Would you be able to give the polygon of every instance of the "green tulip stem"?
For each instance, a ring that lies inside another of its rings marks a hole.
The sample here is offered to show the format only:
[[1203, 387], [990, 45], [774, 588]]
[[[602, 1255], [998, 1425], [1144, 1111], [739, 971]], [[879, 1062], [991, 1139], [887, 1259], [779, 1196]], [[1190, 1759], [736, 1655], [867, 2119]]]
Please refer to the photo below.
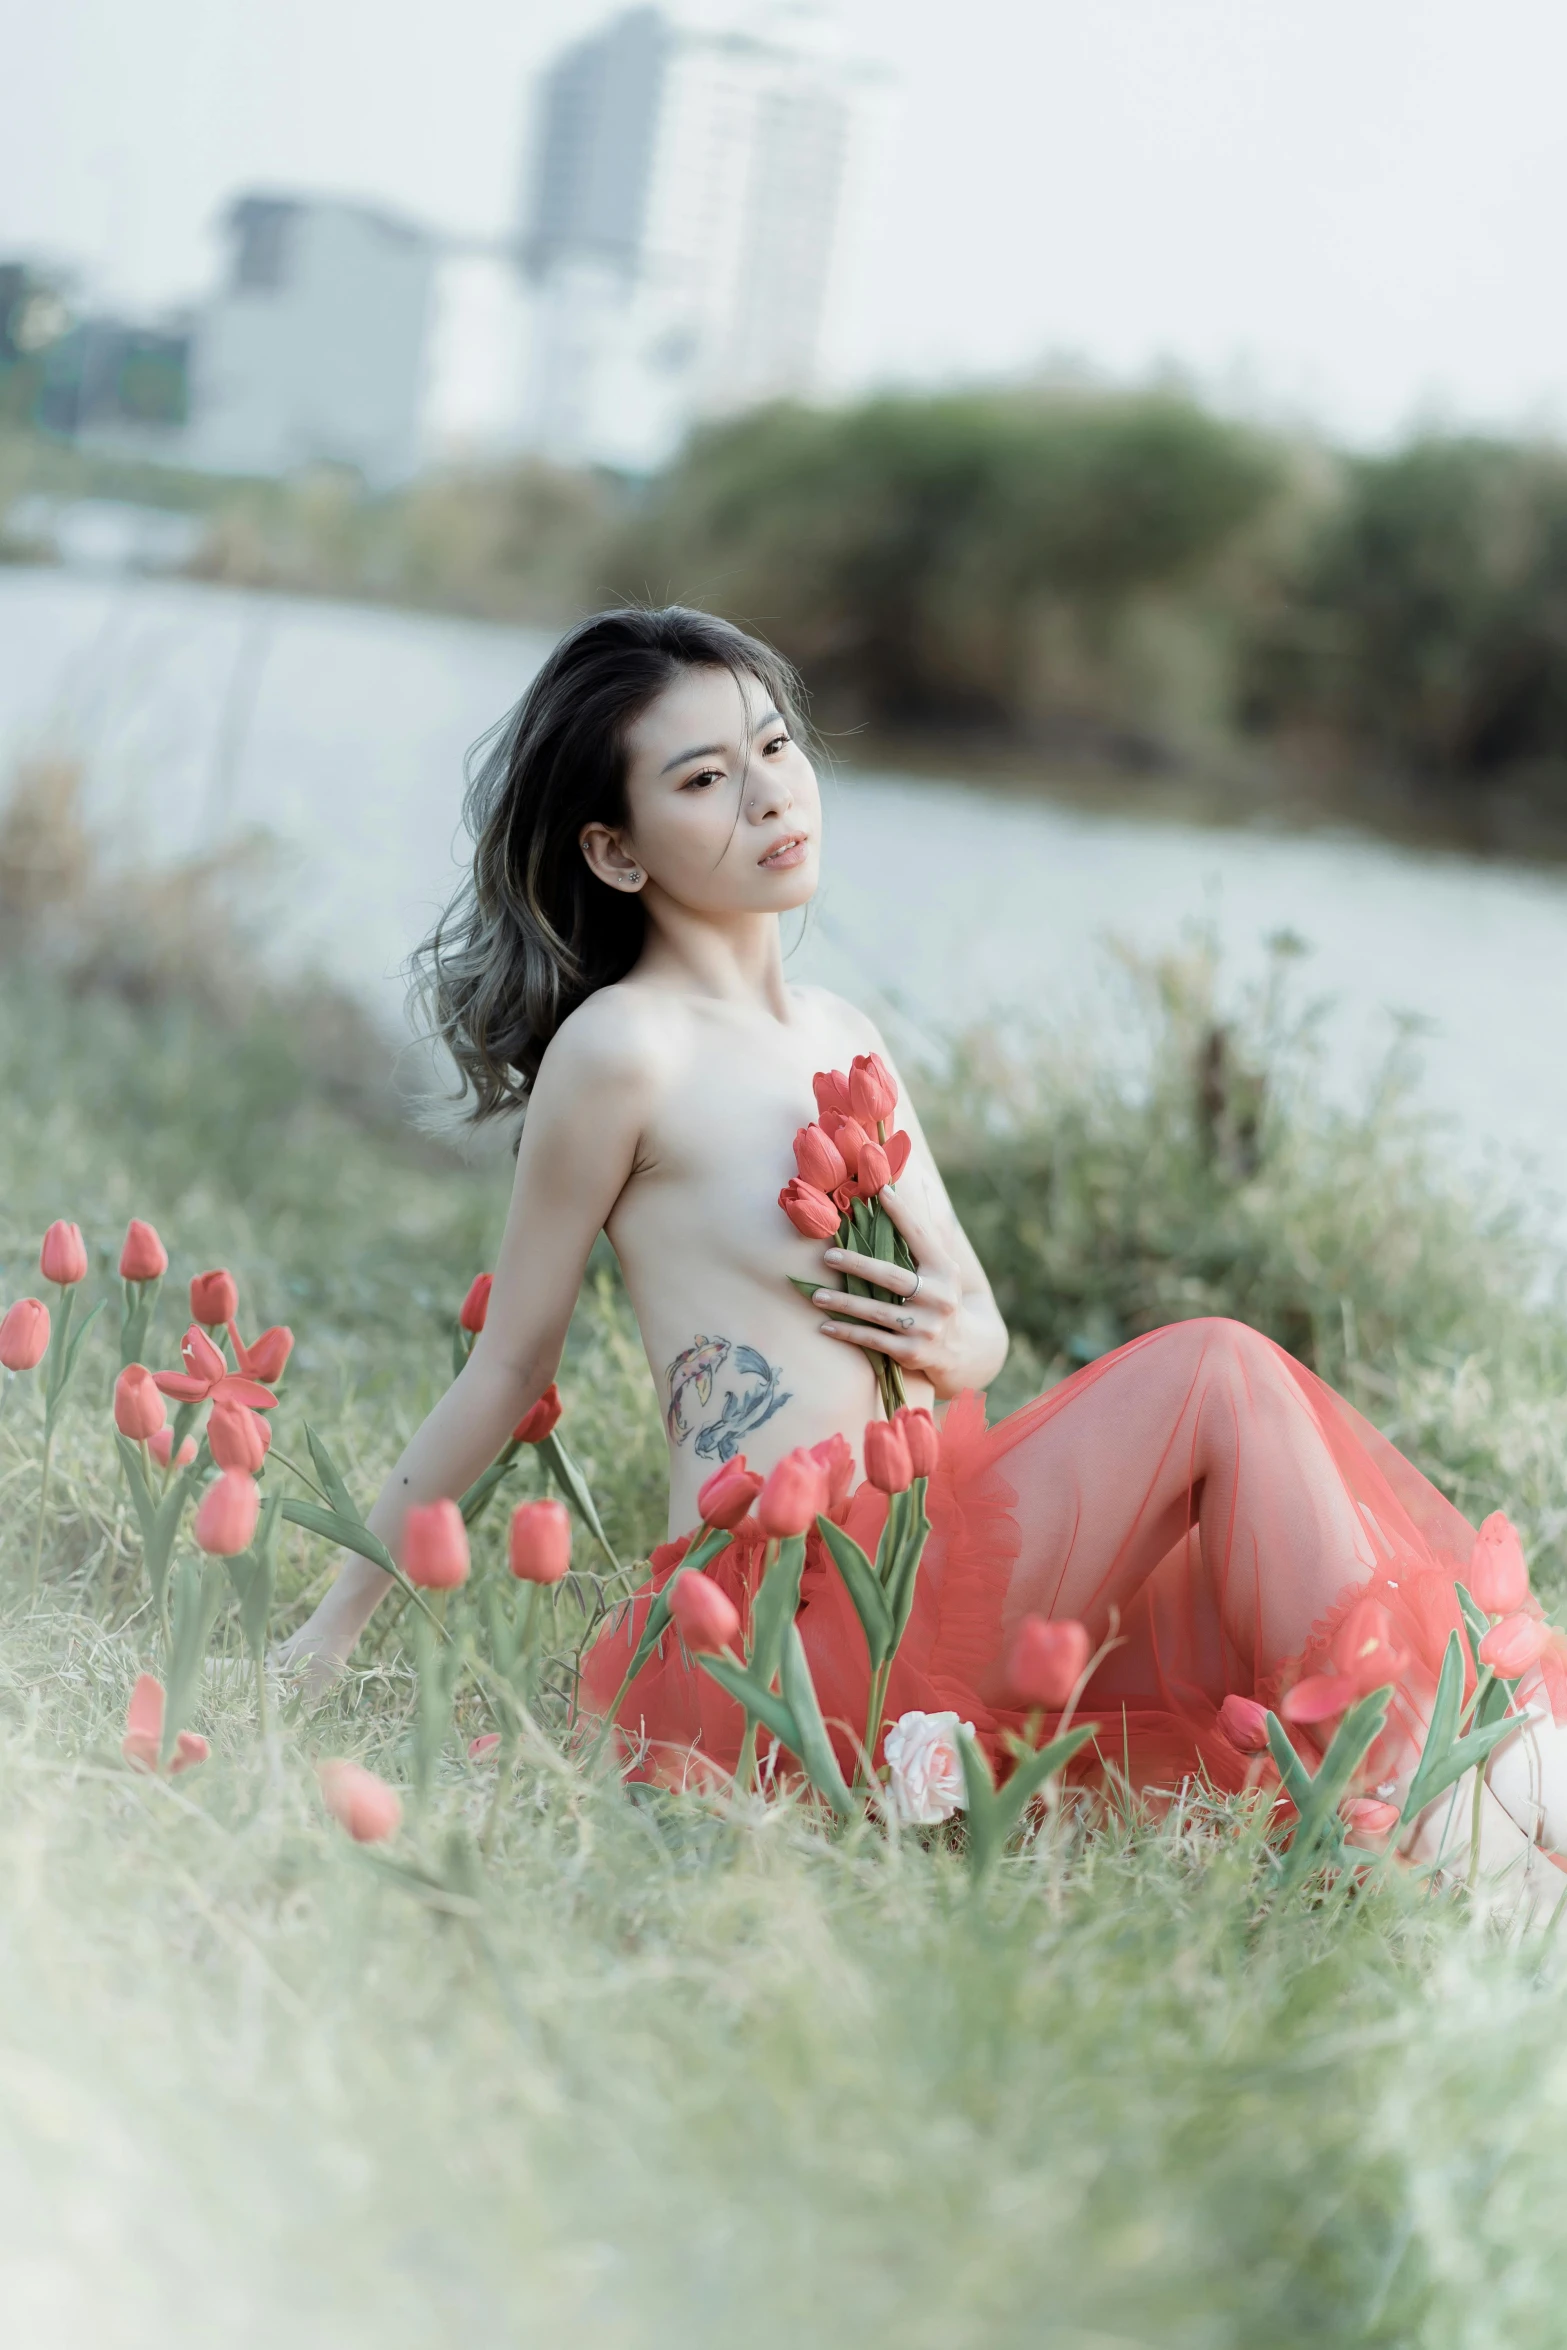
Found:
[[35, 1525], [29, 1588], [30, 1597], [36, 1597], [40, 1584], [41, 1550], [49, 1484], [54, 1427], [46, 1420], [37, 1514]]
[[501, 1744], [497, 1754], [497, 1776], [480, 1837], [480, 1849], [487, 1860], [491, 1855], [506, 1793], [509, 1787], [513, 1769], [516, 1743], [514, 1736], [503, 1729]]
[[254, 1660], [258, 1715], [258, 1733], [263, 1749], [267, 1747], [270, 1737], [270, 1718], [264, 1654], [258, 1651]]

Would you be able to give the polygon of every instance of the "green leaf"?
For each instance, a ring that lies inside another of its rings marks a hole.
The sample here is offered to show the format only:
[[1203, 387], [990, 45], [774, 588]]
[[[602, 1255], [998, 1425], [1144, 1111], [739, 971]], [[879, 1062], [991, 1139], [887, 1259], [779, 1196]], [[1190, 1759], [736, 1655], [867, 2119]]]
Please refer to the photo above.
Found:
[[928, 1480], [918, 1478], [908, 1490], [899, 1550], [894, 1565], [889, 1598], [894, 1630], [894, 1654], [905, 1633], [911, 1612], [925, 1545], [931, 1531], [931, 1524], [924, 1506]]
[[793, 1753], [799, 1754], [802, 1733], [789, 1706], [780, 1695], [762, 1686], [755, 1677], [731, 1659], [702, 1652], [694, 1661]]
[[1473, 1667], [1477, 1677], [1484, 1672], [1479, 1656], [1479, 1647], [1490, 1628], [1490, 1618], [1478, 1606], [1465, 1586], [1457, 1581], [1454, 1586], [1463, 1619]]
[[59, 1387], [62, 1392], [72, 1375], [82, 1345], [98, 1316], [103, 1312], [106, 1301], [100, 1300], [92, 1308], [83, 1322], [73, 1335], [64, 1355]]
[[890, 1218], [878, 1199], [873, 1205], [872, 1218], [872, 1252], [879, 1261], [891, 1264], [895, 1262], [897, 1234]]
[[466, 1366], [468, 1358], [468, 1350], [465, 1343], [465, 1335], [459, 1322], [453, 1325], [452, 1346], [452, 1358], [453, 1378], [459, 1377]]
[[286, 1519], [356, 1552], [411, 1589], [406, 1578], [383, 1542], [356, 1518], [347, 1518], [316, 1503], [290, 1496], [283, 1500], [282, 1511]]
[[1063, 1769], [1081, 1747], [1097, 1733], [1098, 1723], [1088, 1722], [1075, 1726], [1020, 1762], [994, 1798], [994, 1827], [1003, 1842], [1022, 1818], [1026, 1808], [1048, 1781]]
[[1445, 1768], [1452, 1755], [1461, 1714], [1464, 1676], [1463, 1651], [1457, 1630], [1449, 1633], [1420, 1762], [1412, 1780], [1400, 1818], [1407, 1825], [1457, 1774]]
[[1343, 1846], [1343, 1826], [1337, 1809], [1385, 1720], [1393, 1689], [1388, 1684], [1367, 1695], [1347, 1712], [1340, 1723], [1317, 1774], [1308, 1781], [1305, 1803], [1297, 1803], [1299, 1816], [1281, 1872], [1281, 1888], [1288, 1889]]
[[780, 1668], [786, 1631], [798, 1609], [806, 1545], [803, 1535], [781, 1539], [775, 1558], [759, 1585], [752, 1606], [749, 1668], [763, 1686], [770, 1687]]
[[891, 1654], [894, 1640], [893, 1617], [871, 1561], [850, 1535], [823, 1514], [816, 1519], [819, 1532], [842, 1577], [865, 1634], [871, 1669], [875, 1673]]
[[705, 1531], [676, 1569], [669, 1581], [650, 1603], [642, 1633], [607, 1718], [612, 1722], [631, 1685], [655, 1650], [671, 1621], [670, 1600], [673, 1586], [683, 1572], [697, 1570], [705, 1566], [731, 1542], [733, 1536], [723, 1528], [713, 1528]]
[[[1522, 1726], [1518, 1715], [1495, 1719], [1454, 1742], [1443, 1756], [1431, 1757], [1429, 1740], [1401, 1817], [1401, 1824], [1408, 1824], [1416, 1814], [1472, 1768], [1482, 1766], [1495, 1746]], [[1419, 1806], [1413, 1805], [1416, 1784], [1422, 1790]]]
[[1285, 1789], [1299, 1814], [1304, 1814], [1311, 1800], [1311, 1776], [1302, 1762], [1279, 1717], [1270, 1710], [1265, 1717], [1269, 1748]]
[[998, 1826], [995, 1787], [988, 1761], [973, 1734], [960, 1724], [956, 1737], [964, 1774], [968, 1855], [972, 1877], [976, 1883], [985, 1878], [1004, 1841], [1004, 1833]]
[[799, 1731], [793, 1749], [815, 1787], [840, 1818], [853, 1817], [856, 1806], [844, 1780], [825, 1727], [808, 1662], [797, 1626], [792, 1621], [787, 1627], [781, 1666], [782, 1693]]
[[146, 1478], [140, 1446], [116, 1430], [115, 1439], [137, 1517], [144, 1546], [151, 1539], [156, 1520], [157, 1504]]
[[590, 1531], [613, 1568], [619, 1571], [620, 1563], [603, 1528], [583, 1473], [556, 1433], [543, 1438], [537, 1449], [560, 1488], [564, 1497]]
[[363, 1518], [342, 1476], [324, 1442], [308, 1422], [305, 1426], [306, 1440], [323, 1489], [337, 1514], [357, 1525], [363, 1525]]
[[499, 1487], [509, 1474], [521, 1447], [508, 1442], [507, 1447], [481, 1474], [459, 1499], [459, 1508], [465, 1524], [470, 1527], [478, 1521]]
[[212, 1627], [222, 1599], [225, 1573], [222, 1561], [208, 1558], [200, 1568], [189, 1557], [181, 1562], [174, 1580], [173, 1631], [159, 1762], [165, 1765], [175, 1751], [179, 1731], [187, 1726], [192, 1716]]

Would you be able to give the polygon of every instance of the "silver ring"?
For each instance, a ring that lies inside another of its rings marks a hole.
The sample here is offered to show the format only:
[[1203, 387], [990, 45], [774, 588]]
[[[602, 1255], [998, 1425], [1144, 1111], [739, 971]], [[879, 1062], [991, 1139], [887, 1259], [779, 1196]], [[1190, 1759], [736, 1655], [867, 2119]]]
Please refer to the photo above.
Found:
[[922, 1277], [921, 1272], [916, 1268], [914, 1288], [906, 1294], [906, 1302], [912, 1302], [918, 1293]]

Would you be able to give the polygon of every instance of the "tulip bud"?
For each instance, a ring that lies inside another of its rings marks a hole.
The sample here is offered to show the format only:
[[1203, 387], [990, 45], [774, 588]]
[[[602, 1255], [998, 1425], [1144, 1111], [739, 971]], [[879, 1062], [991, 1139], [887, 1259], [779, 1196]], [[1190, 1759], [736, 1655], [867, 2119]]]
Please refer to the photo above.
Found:
[[894, 1421], [907, 1447], [914, 1478], [929, 1478], [935, 1471], [939, 1456], [940, 1437], [931, 1413], [927, 1409], [904, 1406], [895, 1411]]
[[232, 1557], [244, 1551], [254, 1538], [260, 1507], [260, 1491], [253, 1477], [241, 1468], [225, 1469], [203, 1495], [192, 1527], [197, 1546], [211, 1556]]
[[848, 1079], [850, 1106], [853, 1116], [869, 1130], [892, 1116], [898, 1097], [897, 1085], [879, 1054], [857, 1056], [852, 1062]]
[[228, 1367], [220, 1351], [202, 1329], [193, 1324], [181, 1340], [181, 1355], [185, 1373], [172, 1376], [188, 1376], [210, 1387], [226, 1375]]
[[1528, 1571], [1517, 1532], [1503, 1512], [1495, 1511], [1483, 1521], [1476, 1538], [1465, 1583], [1477, 1606], [1490, 1615], [1510, 1615], [1523, 1607], [1529, 1596]]
[[513, 1442], [539, 1445], [554, 1431], [562, 1415], [562, 1404], [557, 1385], [553, 1381], [513, 1430]]
[[849, 1171], [837, 1147], [821, 1126], [812, 1124], [799, 1129], [794, 1138], [794, 1153], [799, 1177], [804, 1183], [829, 1194], [846, 1182]]
[[1398, 1824], [1401, 1814], [1397, 1805], [1376, 1799], [1363, 1797], [1349, 1799], [1340, 1805], [1340, 1814], [1355, 1839], [1362, 1842], [1372, 1838], [1382, 1839]]
[[0, 1364], [13, 1373], [35, 1368], [47, 1351], [50, 1339], [51, 1322], [48, 1308], [40, 1300], [26, 1298], [15, 1301], [0, 1320]]
[[766, 1479], [756, 1499], [755, 1514], [766, 1535], [775, 1539], [804, 1534], [812, 1527], [827, 1498], [827, 1480], [820, 1463], [802, 1448], [783, 1456]]
[[872, 1138], [855, 1119], [847, 1115], [831, 1114], [823, 1119], [823, 1130], [843, 1159], [848, 1177], [852, 1180], [856, 1175], [860, 1155]]
[[119, 1263], [119, 1272], [122, 1278], [134, 1282], [141, 1283], [160, 1278], [168, 1270], [168, 1255], [155, 1229], [149, 1224], [133, 1218], [128, 1225]]
[[828, 1487], [822, 1514], [832, 1516], [842, 1509], [852, 1491], [854, 1472], [854, 1455], [848, 1440], [839, 1432], [809, 1448], [810, 1455], [822, 1469]]
[[220, 1267], [192, 1277], [189, 1290], [191, 1310], [195, 1321], [209, 1329], [221, 1327], [237, 1315], [237, 1288], [233, 1275]]
[[477, 1335], [484, 1327], [493, 1280], [493, 1274], [482, 1273], [475, 1277], [460, 1309], [459, 1320], [461, 1329]]
[[89, 1269], [87, 1253], [79, 1225], [56, 1220], [48, 1229], [41, 1248], [40, 1268], [44, 1278], [61, 1286], [69, 1286], [84, 1280]]
[[[164, 1688], [154, 1676], [144, 1674], [138, 1677], [129, 1703], [121, 1753], [135, 1768], [150, 1772], [158, 1771], [165, 1705]], [[207, 1759], [210, 1751], [207, 1739], [184, 1729], [177, 1736], [175, 1750], [169, 1761], [170, 1776]]]
[[909, 1159], [911, 1147], [911, 1137], [906, 1131], [898, 1130], [888, 1135], [885, 1147], [886, 1155], [890, 1171], [890, 1180], [895, 1184], [900, 1179]]
[[270, 1447], [271, 1433], [267, 1423], [260, 1414], [239, 1404], [219, 1400], [211, 1410], [206, 1433], [211, 1455], [220, 1470], [242, 1470], [253, 1476], [260, 1470]]
[[467, 1749], [467, 1758], [471, 1763], [486, 1760], [501, 1744], [500, 1734], [496, 1732], [478, 1734], [470, 1742]]
[[863, 1451], [866, 1478], [874, 1486], [888, 1495], [905, 1491], [912, 1482], [914, 1473], [908, 1447], [901, 1433], [893, 1422], [878, 1420], [868, 1424], [864, 1432]]
[[825, 1194], [795, 1178], [778, 1194], [778, 1203], [798, 1231], [808, 1238], [826, 1239], [836, 1236], [840, 1221], [839, 1210]]
[[694, 1654], [717, 1654], [734, 1647], [740, 1638], [740, 1617], [732, 1602], [709, 1577], [696, 1569], [680, 1573], [669, 1590], [670, 1612], [684, 1644]]
[[1230, 1693], [1224, 1700], [1218, 1713], [1218, 1727], [1230, 1744], [1245, 1753], [1261, 1753], [1268, 1750], [1267, 1711], [1261, 1704], [1238, 1693]]
[[1007, 1653], [1006, 1675], [1009, 1691], [1017, 1703], [1056, 1711], [1066, 1706], [1085, 1669], [1091, 1652], [1088, 1632], [1080, 1622], [1029, 1615], [1020, 1622]]
[[164, 1399], [148, 1370], [140, 1364], [133, 1364], [121, 1371], [115, 1383], [113, 1409], [115, 1424], [121, 1434], [131, 1441], [149, 1441], [164, 1425], [167, 1417]]
[[726, 1462], [705, 1481], [698, 1493], [698, 1512], [703, 1525], [733, 1531], [747, 1515], [764, 1482], [762, 1475], [749, 1471], [743, 1453]]
[[244, 1375], [267, 1385], [275, 1385], [286, 1366], [294, 1346], [294, 1335], [288, 1326], [273, 1326], [262, 1332], [249, 1347], [241, 1345], [236, 1325], [230, 1320], [229, 1333], [234, 1346], [236, 1364]]
[[864, 1200], [872, 1199], [892, 1180], [891, 1167], [887, 1154], [879, 1143], [868, 1140], [859, 1153], [854, 1186], [857, 1195]]
[[325, 1807], [334, 1820], [357, 1842], [368, 1843], [382, 1841], [395, 1833], [402, 1820], [402, 1805], [397, 1791], [377, 1775], [346, 1759], [332, 1759], [317, 1764], [316, 1773]]
[[570, 1516], [558, 1499], [546, 1498], [520, 1504], [514, 1509], [510, 1522], [508, 1552], [510, 1571], [516, 1579], [542, 1585], [554, 1585], [564, 1578], [570, 1567], [572, 1540]]
[[1543, 1655], [1551, 1640], [1550, 1628], [1543, 1620], [1524, 1613], [1512, 1613], [1492, 1626], [1481, 1642], [1478, 1653], [1481, 1664], [1491, 1670], [1499, 1679], [1512, 1680], [1520, 1676]]
[[[165, 1470], [169, 1469], [173, 1450], [173, 1429], [165, 1426], [152, 1434], [148, 1441], [152, 1457]], [[173, 1454], [173, 1467], [183, 1469], [194, 1460], [198, 1449], [194, 1438], [187, 1436], [181, 1443], [177, 1454]]]
[[458, 1587], [467, 1580], [470, 1567], [468, 1537], [460, 1509], [453, 1499], [443, 1498], [426, 1505], [415, 1505], [407, 1512], [404, 1529], [402, 1566], [410, 1581], [419, 1587], [442, 1590]]
[[818, 1072], [812, 1079], [813, 1092], [817, 1104], [819, 1117], [825, 1120], [830, 1112], [848, 1116], [851, 1107], [849, 1078], [845, 1072], [835, 1071]]

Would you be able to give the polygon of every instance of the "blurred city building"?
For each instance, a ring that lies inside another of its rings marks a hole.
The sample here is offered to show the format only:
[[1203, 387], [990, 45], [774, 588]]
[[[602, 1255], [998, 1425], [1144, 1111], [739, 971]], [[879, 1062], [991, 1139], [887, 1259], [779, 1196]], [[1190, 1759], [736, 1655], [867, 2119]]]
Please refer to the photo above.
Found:
[[815, 11], [775, 8], [751, 31], [684, 26], [656, 6], [635, 7], [562, 52], [541, 79], [520, 257], [534, 293], [524, 423], [526, 443], [559, 463], [599, 463], [635, 473], [662, 463], [694, 421], [783, 395], [808, 395], [818, 383], [831, 280], [840, 252], [853, 151], [873, 76], [836, 54]]
[[224, 218], [230, 248], [225, 281], [198, 313], [191, 357], [190, 423], [184, 461], [215, 473], [282, 474], [320, 463], [352, 467], [372, 486], [389, 486], [414, 474], [421, 460], [427, 333], [438, 244], [428, 231], [377, 207], [339, 198], [250, 193], [233, 202]]

